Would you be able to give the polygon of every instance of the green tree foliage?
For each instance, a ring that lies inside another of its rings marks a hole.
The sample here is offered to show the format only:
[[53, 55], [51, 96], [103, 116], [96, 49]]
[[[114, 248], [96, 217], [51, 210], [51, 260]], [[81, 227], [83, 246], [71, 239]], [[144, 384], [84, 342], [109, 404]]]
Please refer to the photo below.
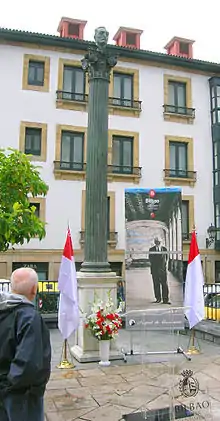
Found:
[[31, 163], [28, 156], [16, 150], [9, 149], [7, 150], [0, 150], [0, 251], [6, 251], [11, 246], [18, 244], [23, 244], [25, 240], [29, 242], [31, 238], [38, 237], [41, 239], [45, 236], [45, 224], [35, 215], [36, 207], [30, 206], [31, 198], [38, 196], [45, 196], [49, 188], [41, 178], [38, 168]]

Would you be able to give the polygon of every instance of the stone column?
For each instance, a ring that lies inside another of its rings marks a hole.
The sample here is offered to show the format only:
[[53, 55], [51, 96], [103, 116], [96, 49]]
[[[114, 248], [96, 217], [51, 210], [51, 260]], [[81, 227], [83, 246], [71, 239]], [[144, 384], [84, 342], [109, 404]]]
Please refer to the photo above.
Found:
[[88, 124], [87, 141], [86, 183], [85, 235], [85, 255], [81, 270], [84, 272], [110, 272], [110, 267], [107, 256], [107, 173], [108, 151], [108, 95], [111, 69], [115, 66], [117, 62], [116, 57], [110, 54], [107, 50], [108, 33], [104, 27], [96, 28], [95, 35], [96, 46], [87, 53], [82, 61], [83, 69], [88, 73], [89, 85]]
[[[108, 33], [105, 28], [101, 27], [95, 30], [95, 37], [96, 45], [87, 53], [82, 61], [82, 67], [88, 73], [89, 87], [88, 124], [87, 142], [86, 187], [85, 228], [85, 248], [84, 261], [77, 277], [78, 281], [78, 288], [79, 306], [83, 313], [90, 314], [91, 309], [90, 306], [94, 299], [95, 291], [101, 300], [106, 300], [108, 292], [111, 291], [111, 297], [117, 307], [117, 283], [118, 279], [115, 273], [112, 273], [108, 262], [107, 221], [107, 173], [108, 151], [108, 94], [111, 68], [116, 65], [117, 60], [107, 49]], [[80, 362], [99, 361], [98, 342], [85, 330], [83, 318], [81, 318], [75, 345], [71, 350], [74, 357]], [[117, 351], [112, 347], [110, 359], [121, 358]]]

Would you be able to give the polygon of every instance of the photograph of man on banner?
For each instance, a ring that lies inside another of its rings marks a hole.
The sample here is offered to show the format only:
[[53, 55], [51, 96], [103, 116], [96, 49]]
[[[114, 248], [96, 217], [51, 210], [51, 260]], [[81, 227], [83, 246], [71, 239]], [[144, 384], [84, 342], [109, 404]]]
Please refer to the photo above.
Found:
[[165, 187], [163, 188], [127, 188], [125, 191], [125, 232], [126, 244], [125, 267], [125, 278], [126, 292], [125, 297], [127, 310], [140, 309], [155, 309], [173, 307], [181, 307], [183, 304], [183, 275], [182, 252], [182, 199], [181, 188]]
[[167, 248], [161, 245], [161, 241], [158, 237], [154, 237], [154, 246], [149, 249], [149, 259], [151, 267], [151, 273], [153, 281], [154, 291], [156, 303], [161, 303], [161, 297], [164, 304], [171, 304], [169, 301], [169, 290], [167, 280], [167, 265], [168, 259]]

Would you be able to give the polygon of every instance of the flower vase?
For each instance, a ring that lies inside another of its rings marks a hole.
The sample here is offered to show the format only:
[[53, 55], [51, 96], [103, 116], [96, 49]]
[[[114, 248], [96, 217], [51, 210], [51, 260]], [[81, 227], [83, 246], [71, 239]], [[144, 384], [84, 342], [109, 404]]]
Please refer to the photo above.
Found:
[[110, 340], [100, 340], [99, 343], [99, 352], [100, 360], [99, 365], [102, 366], [109, 366], [110, 364], [109, 358], [110, 350]]

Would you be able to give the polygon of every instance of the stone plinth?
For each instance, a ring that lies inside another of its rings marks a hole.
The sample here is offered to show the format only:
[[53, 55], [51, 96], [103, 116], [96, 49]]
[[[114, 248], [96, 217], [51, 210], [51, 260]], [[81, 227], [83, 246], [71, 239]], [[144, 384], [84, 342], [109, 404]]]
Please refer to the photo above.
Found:
[[[100, 273], [96, 273], [78, 272], [77, 276], [78, 282], [78, 289], [79, 309], [85, 314], [90, 314], [91, 310], [91, 305], [94, 301], [95, 295], [100, 299], [106, 302], [108, 293], [111, 290], [111, 296], [115, 304], [115, 308], [117, 308], [117, 286], [118, 278], [114, 272]], [[81, 315], [79, 328], [76, 337], [76, 345], [71, 350], [72, 356], [80, 362], [92, 362], [99, 361], [99, 343], [84, 326], [84, 318], [82, 314]], [[110, 356], [110, 360], [117, 359], [123, 359], [122, 355], [114, 349], [114, 341], [112, 341]]]

